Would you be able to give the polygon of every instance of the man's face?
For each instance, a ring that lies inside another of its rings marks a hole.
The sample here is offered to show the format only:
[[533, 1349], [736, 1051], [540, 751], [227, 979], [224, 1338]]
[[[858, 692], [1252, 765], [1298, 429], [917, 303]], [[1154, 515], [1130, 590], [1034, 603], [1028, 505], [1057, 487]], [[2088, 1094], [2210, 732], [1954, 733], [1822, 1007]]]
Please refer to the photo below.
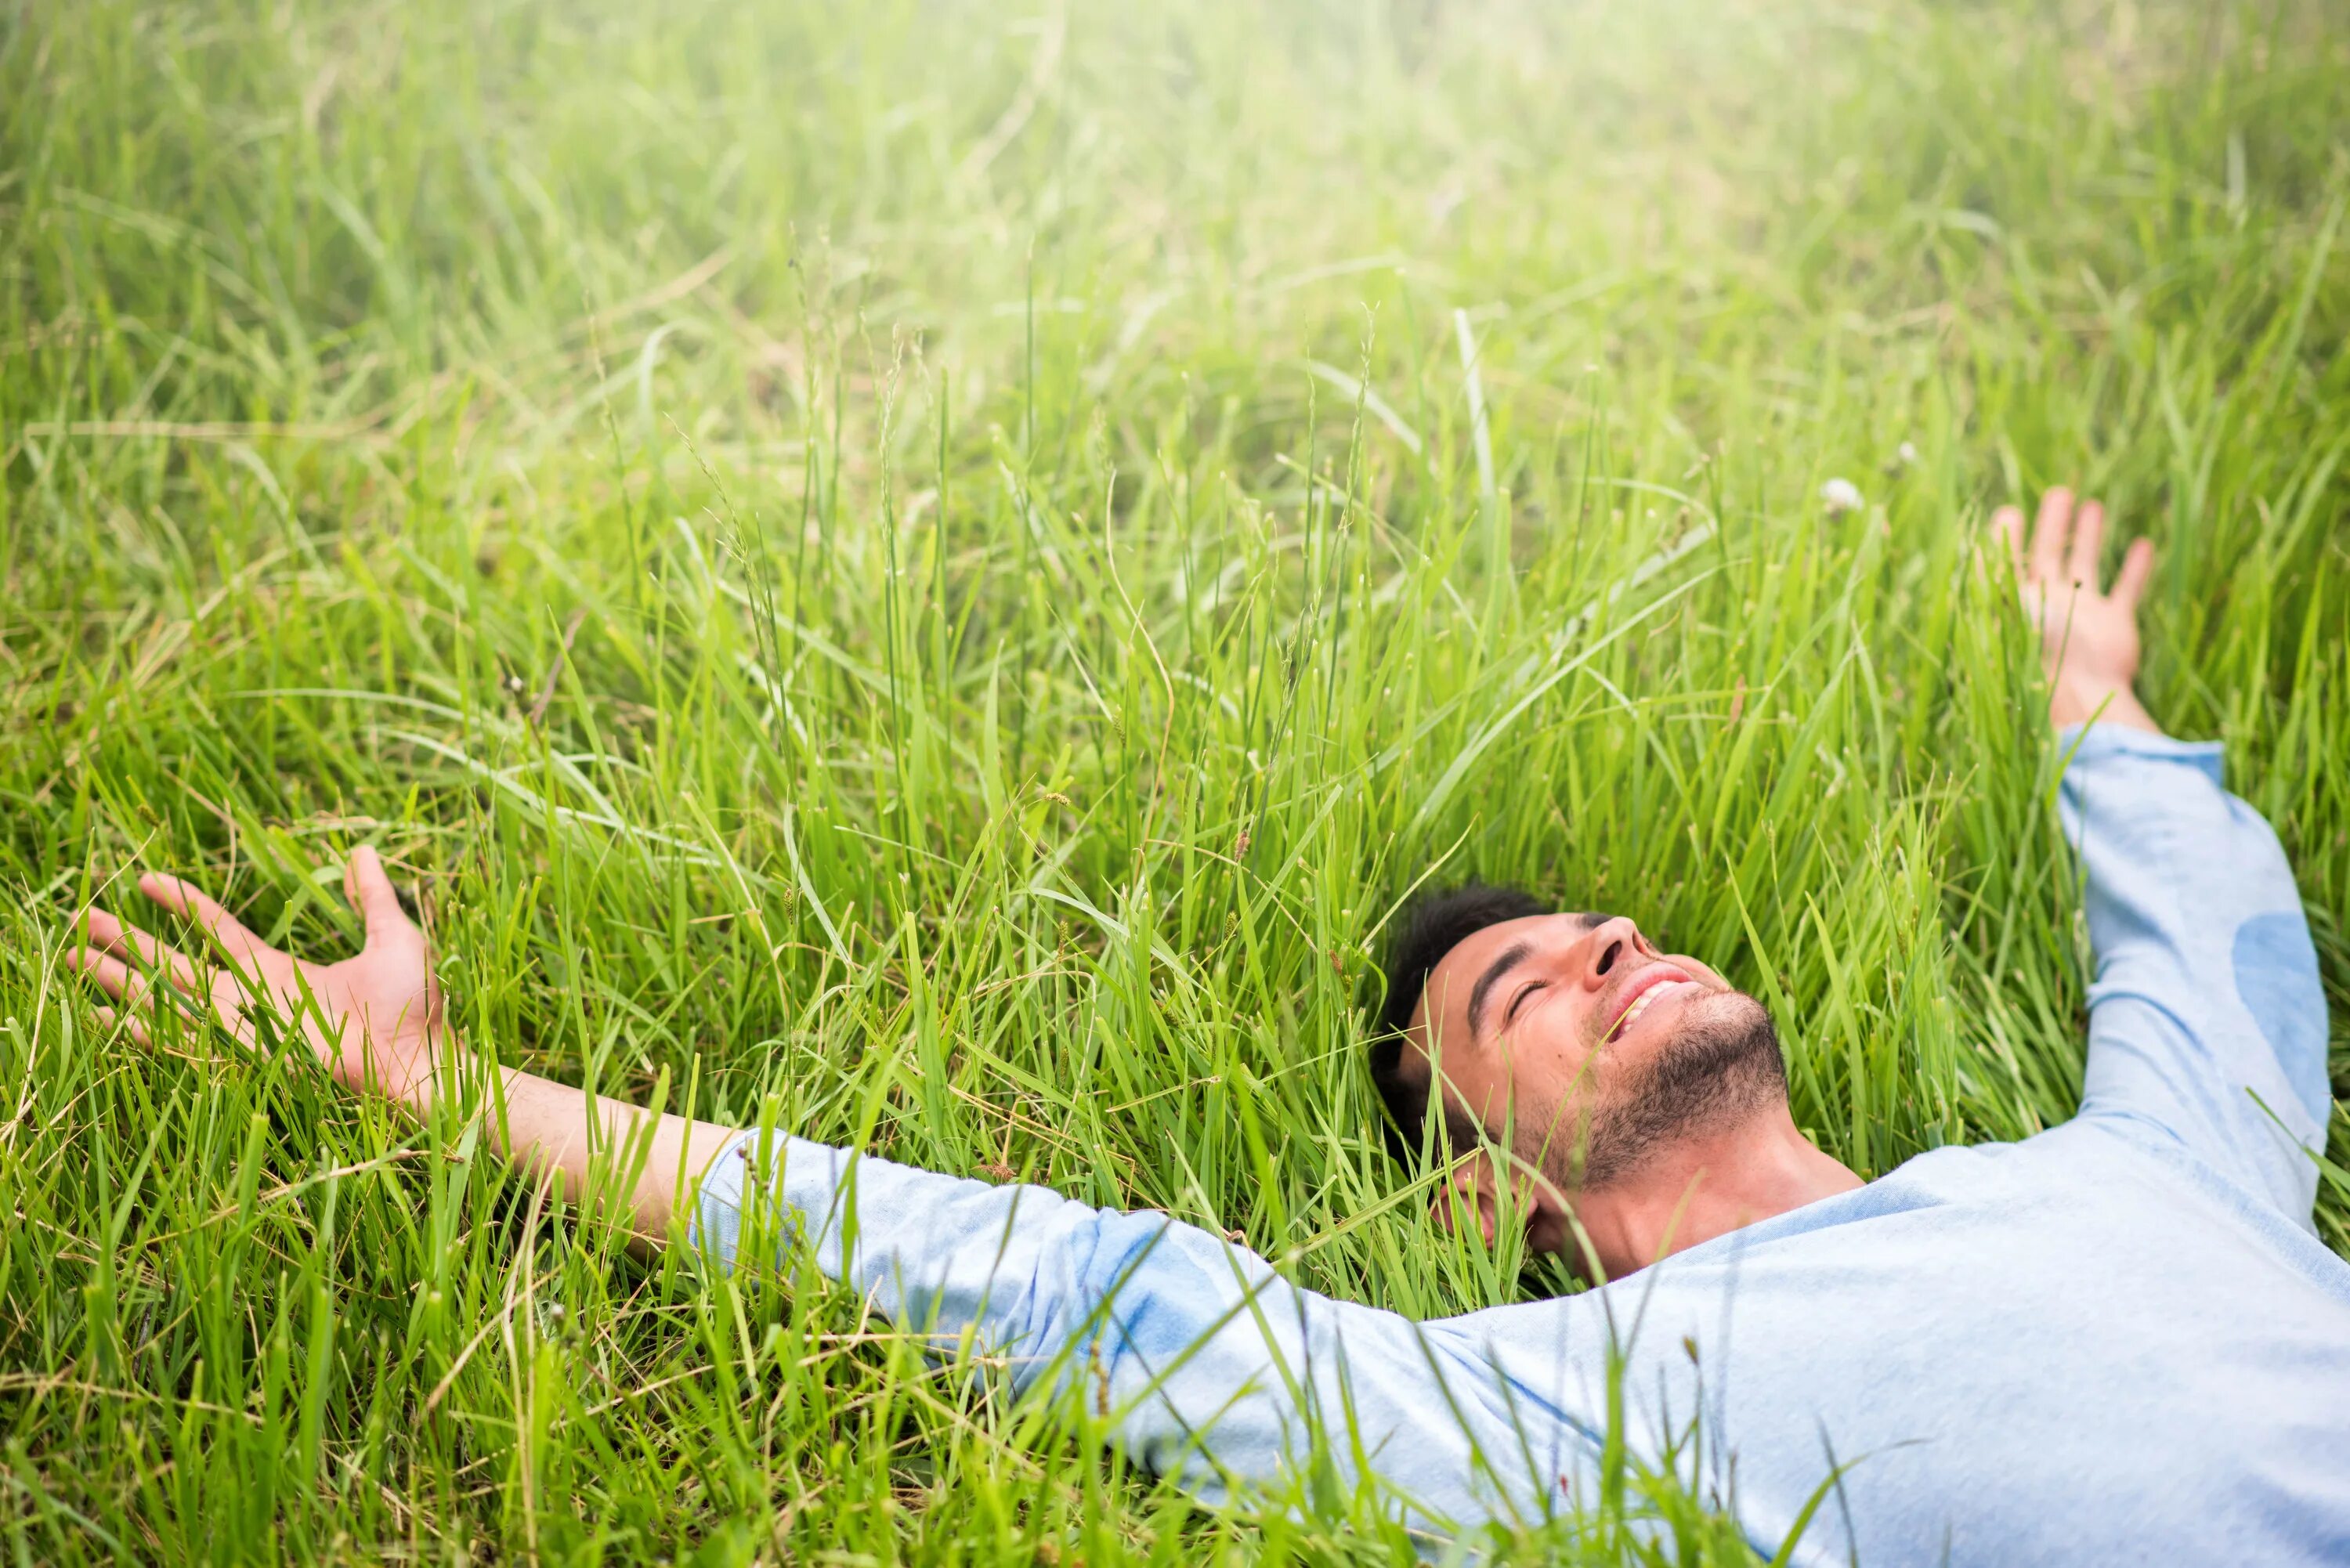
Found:
[[1677, 1137], [1720, 1128], [1785, 1097], [1783, 1068], [1772, 1023], [1761, 1004], [1695, 959], [1659, 952], [1628, 919], [1555, 913], [1486, 926], [1451, 949], [1431, 971], [1410, 1028], [1413, 1044], [1438, 1069], [1449, 1104], [1499, 1137], [1507, 1122], [1513, 1150], [1565, 1190], [1598, 1190], [1632, 1174]]

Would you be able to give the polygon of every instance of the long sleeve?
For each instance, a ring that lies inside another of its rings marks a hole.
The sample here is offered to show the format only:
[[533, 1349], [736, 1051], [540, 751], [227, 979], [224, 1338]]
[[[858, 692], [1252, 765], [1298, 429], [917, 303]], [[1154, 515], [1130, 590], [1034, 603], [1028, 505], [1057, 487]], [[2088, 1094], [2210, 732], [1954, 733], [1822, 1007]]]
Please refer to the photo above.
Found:
[[697, 1208], [702, 1244], [739, 1268], [744, 1245], [764, 1250], [754, 1215], [775, 1216], [784, 1245], [806, 1247], [820, 1272], [858, 1290], [879, 1314], [950, 1351], [961, 1344], [1005, 1360], [1014, 1386], [1075, 1394], [1109, 1419], [1128, 1454], [1213, 1500], [1236, 1482], [1272, 1482], [1277, 1490], [1316, 1472], [1350, 1487], [1372, 1474], [1408, 1517], [1425, 1523], [1525, 1513], [1542, 1507], [1556, 1464], [1528, 1455], [1494, 1373], [1452, 1329], [1296, 1289], [1257, 1255], [1159, 1213], [1098, 1210], [1042, 1189], [955, 1179], [796, 1138], [775, 1137], [766, 1158], [749, 1132], [719, 1156], [703, 1179]]
[[2293, 877], [2273, 833], [2254, 810], [2222, 788], [2220, 749], [2101, 724], [2084, 732], [2062, 784], [2062, 821], [2085, 871], [2085, 908], [2095, 957], [2083, 1116], [2126, 1118], [2178, 1140], [2305, 1226], [2310, 1223], [2316, 1169], [2304, 1149], [2321, 1148], [2328, 1109], [2325, 1006], [2314, 954]]

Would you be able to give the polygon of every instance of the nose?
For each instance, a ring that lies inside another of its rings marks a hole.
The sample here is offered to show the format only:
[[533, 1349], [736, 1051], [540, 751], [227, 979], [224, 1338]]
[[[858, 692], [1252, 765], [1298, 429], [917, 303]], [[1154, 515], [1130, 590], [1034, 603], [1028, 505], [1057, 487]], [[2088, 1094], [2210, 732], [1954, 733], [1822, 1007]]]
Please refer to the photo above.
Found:
[[1614, 917], [1593, 929], [1586, 939], [1580, 983], [1594, 992], [1603, 988], [1629, 961], [1660, 956], [1628, 917]]

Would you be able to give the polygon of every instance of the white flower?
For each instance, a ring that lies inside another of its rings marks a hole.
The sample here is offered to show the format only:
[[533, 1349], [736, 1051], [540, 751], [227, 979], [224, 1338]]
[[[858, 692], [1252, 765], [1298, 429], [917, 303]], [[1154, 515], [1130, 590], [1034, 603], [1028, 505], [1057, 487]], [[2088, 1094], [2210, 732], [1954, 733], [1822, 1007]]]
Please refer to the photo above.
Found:
[[1918, 454], [1914, 443], [1908, 441], [1903, 441], [1898, 448], [1896, 457], [1904, 467], [1916, 464], [1918, 460]]
[[1829, 514], [1835, 516], [1860, 509], [1865, 504], [1865, 498], [1857, 487], [1849, 481], [1836, 476], [1825, 482], [1820, 491], [1820, 500]]

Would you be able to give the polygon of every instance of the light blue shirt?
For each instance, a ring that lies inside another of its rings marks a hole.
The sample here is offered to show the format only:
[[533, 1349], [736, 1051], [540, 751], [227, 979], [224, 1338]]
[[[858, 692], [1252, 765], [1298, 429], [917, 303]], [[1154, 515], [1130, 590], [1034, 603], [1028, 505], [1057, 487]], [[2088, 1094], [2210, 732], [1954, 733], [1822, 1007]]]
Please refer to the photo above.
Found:
[[1253, 1254], [1162, 1215], [1097, 1210], [1034, 1187], [989, 1186], [777, 1137], [762, 1168], [751, 1134], [714, 1163], [698, 1203], [706, 1244], [733, 1259], [761, 1190], [822, 1267], [902, 1324], [1008, 1356], [1015, 1384], [1076, 1385], [1113, 1417], [1128, 1451], [1211, 1497], [1281, 1471], [1321, 1428], [1343, 1475], [1368, 1468], [1419, 1522], [1535, 1516], [1587, 1501], [1599, 1472], [1611, 1343], [1624, 1354], [1622, 1437], [1653, 1463], [1697, 1416], [1706, 1435], [1697, 1485], [1774, 1552], [1836, 1466], [1836, 1487], [1803, 1531], [1798, 1561], [1983, 1564], [2350, 1563], [2350, 1269], [2313, 1234], [2314, 1160], [2329, 1111], [2324, 1001], [2293, 880], [2268, 826], [2221, 786], [2220, 751], [2104, 725], [2084, 732], [2062, 784], [2062, 820], [2085, 867], [2088, 928], [2097, 956], [2084, 1101], [2076, 1119], [2021, 1142], [1936, 1149], [1864, 1186], [1705, 1242], [1599, 1290], [1428, 1323], [1295, 1289]]

